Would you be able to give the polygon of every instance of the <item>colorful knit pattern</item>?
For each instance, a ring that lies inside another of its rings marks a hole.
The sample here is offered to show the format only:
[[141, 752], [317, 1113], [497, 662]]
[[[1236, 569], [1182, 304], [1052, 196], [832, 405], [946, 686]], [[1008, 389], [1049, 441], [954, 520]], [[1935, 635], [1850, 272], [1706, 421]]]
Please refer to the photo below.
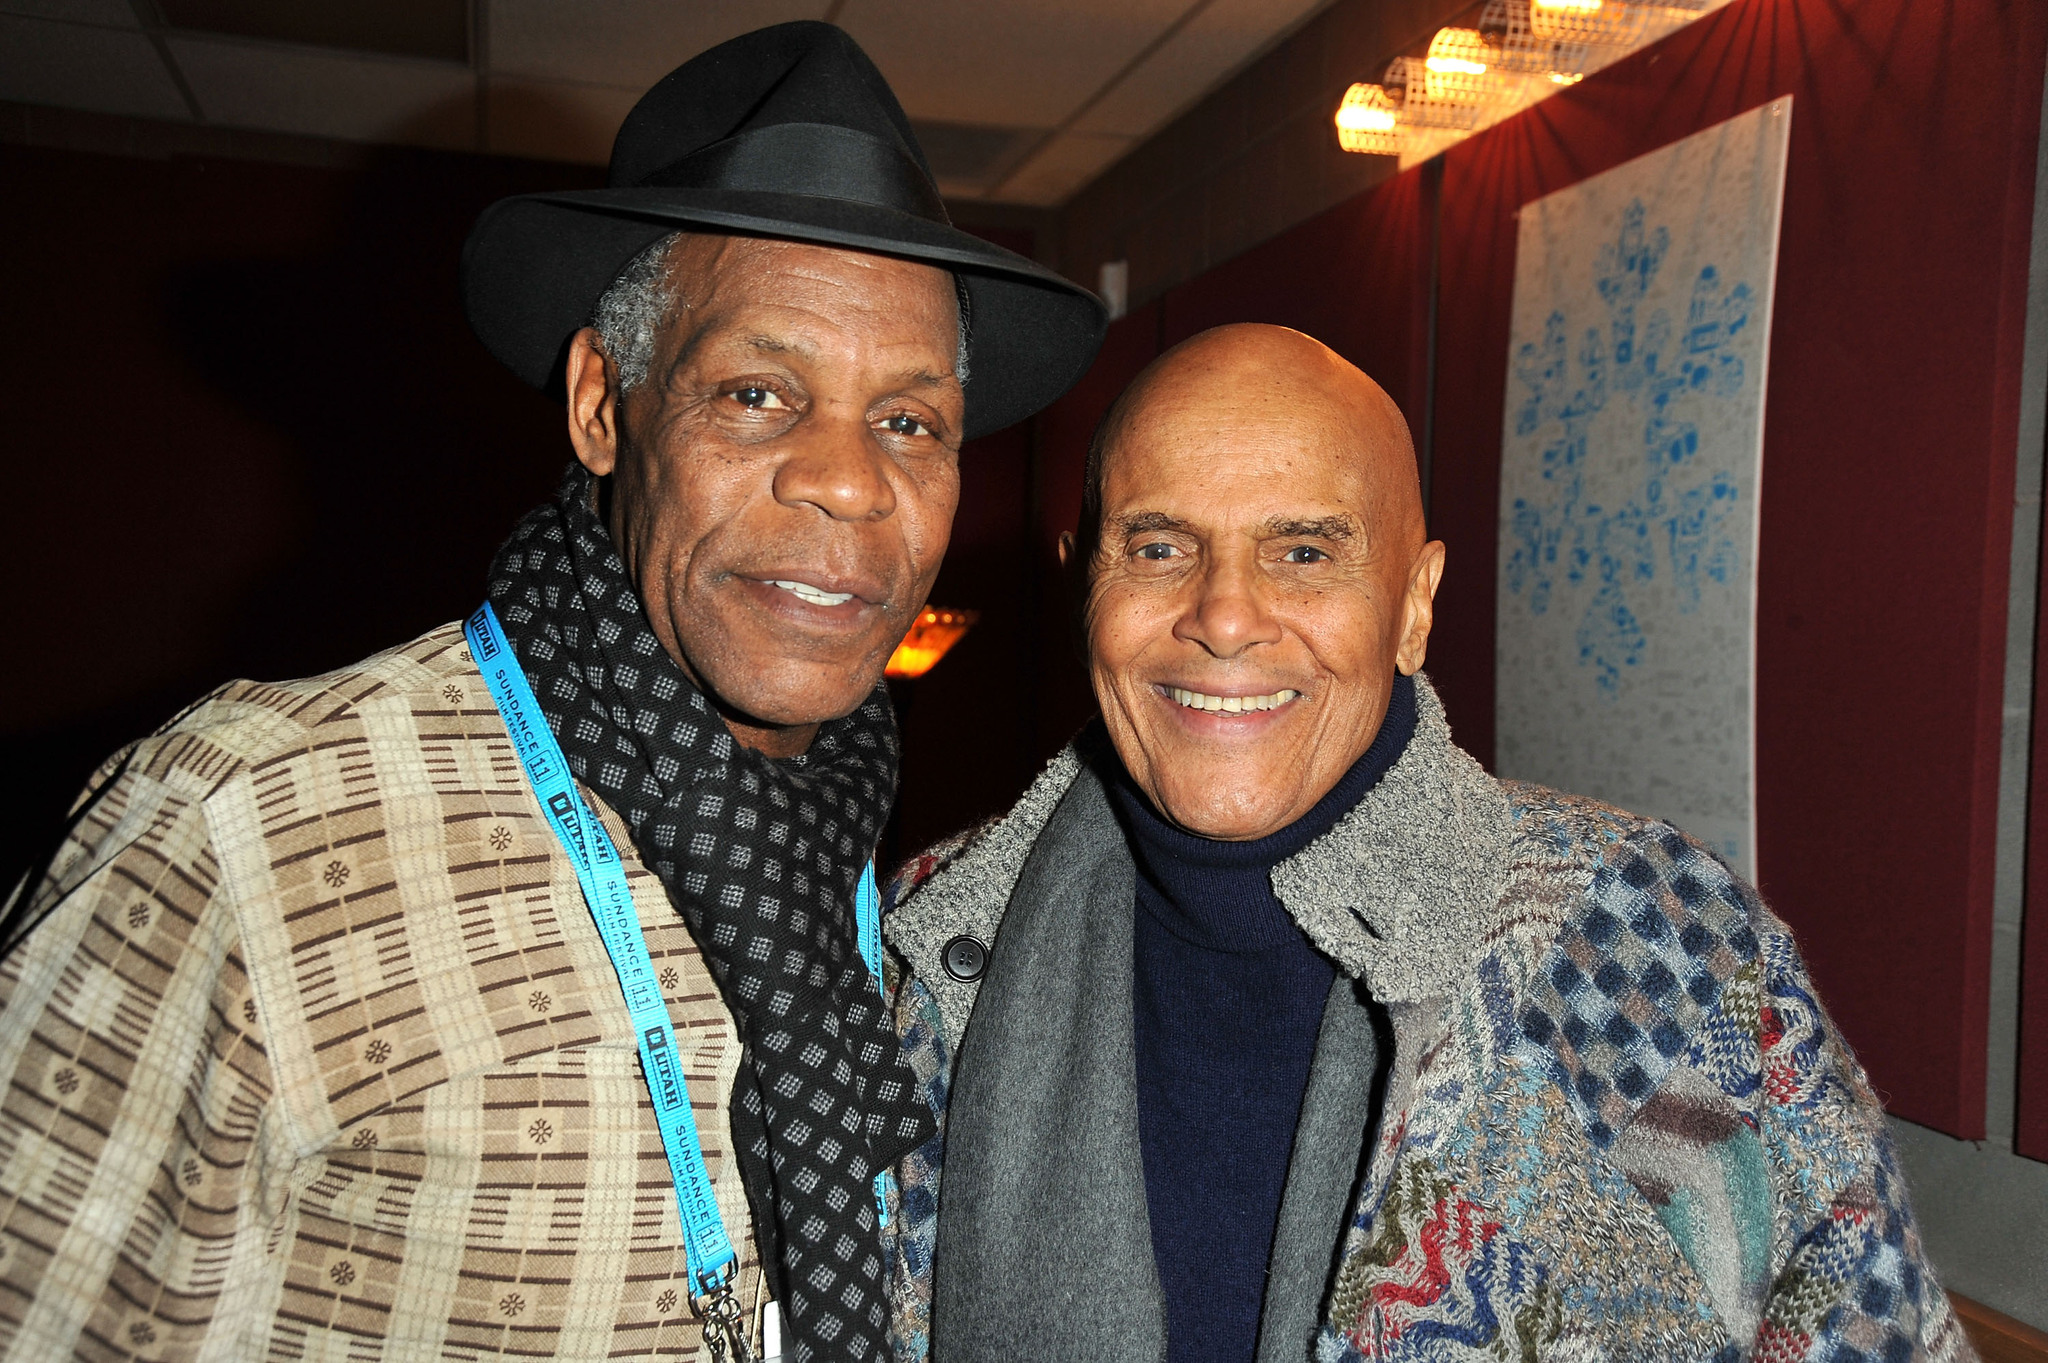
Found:
[[[899, 1363], [928, 1359], [940, 1169], [951, 1066], [939, 1010], [930, 992], [919, 980], [903, 978], [897, 957], [885, 959], [885, 989], [895, 1000], [897, 1025], [906, 1058], [936, 1116], [937, 1134], [896, 1166], [896, 1197], [889, 1222], [882, 1232], [892, 1307], [890, 1344]], [[892, 910], [903, 894], [932, 873], [944, 858], [929, 853], [913, 860], [883, 889], [884, 911]]]
[[1688, 1049], [1691, 1034], [1730, 977], [1759, 951], [1742, 894], [1723, 867], [1673, 829], [1633, 838], [1612, 848], [1594, 876], [1582, 913], [1565, 925], [1524, 1007], [1521, 1020], [1524, 1036], [1555, 1053], [1561, 1085], [1573, 1097], [1595, 1146], [1608, 1147]]
[[[1697, 1360], [1701, 1363], [1945, 1363], [1974, 1357], [1925, 1259], [1879, 1103], [1821, 1007], [1789, 931], [1716, 857], [1671, 827], [1532, 786], [1508, 785], [1513, 829], [1501, 906], [1452, 998], [1388, 1004], [1396, 1051], [1380, 1127], [1342, 1244], [1316, 1356], [1320, 1363], [1462, 1360]], [[905, 1213], [893, 1228], [898, 1360], [926, 1357], [942, 1135], [903, 1167]], [[913, 980], [899, 992], [899, 1030], [929, 1098], [943, 1112], [951, 1041], [929, 995]]]
[[1462, 1193], [1457, 1182], [1422, 1158], [1404, 1164], [1380, 1211], [1365, 1250], [1347, 1264], [1334, 1293], [1335, 1312], [1356, 1322], [1344, 1342], [1365, 1357], [1392, 1356], [1397, 1350], [1420, 1356], [1448, 1347], [1482, 1347], [1515, 1340], [1525, 1355], [1557, 1339], [1561, 1328], [1561, 1302], [1548, 1269], [1485, 1208]]
[[1667, 826], [1594, 811], [1532, 788], [1518, 788], [1511, 898], [1572, 878], [1562, 863], [1578, 862], [1582, 893], [1533, 968], [1496, 944], [1476, 961], [1467, 995], [1446, 1002], [1444, 1039], [1420, 1062], [1405, 1114], [1388, 1113], [1389, 1138], [1375, 1151], [1344, 1248], [1318, 1356], [1322, 1363], [1451, 1359], [1946, 1360], [1972, 1356], [1926, 1265], [1878, 1104], [1817, 1002], [1788, 930], [1711, 854]]

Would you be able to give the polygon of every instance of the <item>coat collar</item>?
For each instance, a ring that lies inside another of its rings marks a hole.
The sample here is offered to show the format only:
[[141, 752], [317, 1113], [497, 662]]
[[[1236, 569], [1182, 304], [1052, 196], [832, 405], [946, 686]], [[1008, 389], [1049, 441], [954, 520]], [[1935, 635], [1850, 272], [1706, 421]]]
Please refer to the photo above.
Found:
[[945, 944], [963, 935], [992, 948], [1014, 887], [1042, 831], [1082, 771], [1084, 739], [1076, 739], [1054, 759], [1007, 814], [985, 825], [920, 882], [898, 891], [897, 906], [884, 917], [884, 934], [932, 995], [952, 1037], [960, 1037], [978, 991], [978, 983], [958, 981], [943, 968]]
[[1501, 916], [1510, 838], [1510, 805], [1501, 785], [1453, 742], [1441, 702], [1426, 680], [1418, 675], [1416, 732], [1399, 760], [1333, 830], [1273, 870], [1273, 890], [1315, 944], [1384, 1003], [1446, 996], [1458, 987]]
[[[1274, 892], [1314, 943], [1383, 1002], [1416, 1001], [1453, 993], [1497, 923], [1506, 876], [1510, 830], [1509, 802], [1499, 783], [1453, 743], [1441, 703], [1426, 677], [1417, 675], [1417, 730], [1398, 761], [1337, 827], [1273, 870]], [[1115, 760], [1107, 753], [1090, 751], [1084, 735], [1054, 760], [1007, 815], [985, 827], [923, 882], [905, 891], [885, 923], [885, 933], [933, 995], [951, 1035], [959, 1036], [973, 1005], [977, 985], [954, 980], [941, 966], [945, 944], [962, 934], [992, 946], [1020, 872], [1049, 820], [1089, 763]]]

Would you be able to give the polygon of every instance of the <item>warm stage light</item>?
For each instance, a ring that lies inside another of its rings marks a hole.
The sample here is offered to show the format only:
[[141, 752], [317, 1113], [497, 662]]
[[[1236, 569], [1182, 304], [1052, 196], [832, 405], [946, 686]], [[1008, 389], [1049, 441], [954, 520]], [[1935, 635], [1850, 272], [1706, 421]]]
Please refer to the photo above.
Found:
[[1495, 47], [1478, 29], [1447, 28], [1438, 31], [1430, 44], [1425, 61], [1426, 94], [1429, 99], [1466, 104], [1483, 104], [1500, 96], [1503, 82], [1493, 70], [1496, 56]]
[[1346, 151], [1397, 156], [1406, 169], [1595, 72], [1733, 0], [1486, 0], [1475, 27], [1441, 27], [1423, 52], [1393, 57], [1378, 85], [1350, 85], [1334, 118], [1340, 146]]
[[1651, 6], [1634, 0], [1529, 0], [1529, 24], [1534, 37], [1559, 42], [1631, 46], [1642, 39]]
[[[1357, 132], [1390, 132], [1396, 125], [1395, 116], [1391, 108], [1371, 108], [1347, 103], [1338, 113], [1337, 125], [1341, 130]], [[1353, 87], [1375, 89], [1379, 87]]]
[[978, 618], [978, 611], [927, 607], [923, 610], [892, 654], [885, 668], [885, 675], [892, 678], [912, 679], [924, 675], [959, 641]]
[[1348, 89], [1335, 118], [1340, 146], [1344, 151], [1386, 155], [1399, 155], [1400, 147], [1395, 106], [1385, 90], [1380, 85], [1357, 83]]

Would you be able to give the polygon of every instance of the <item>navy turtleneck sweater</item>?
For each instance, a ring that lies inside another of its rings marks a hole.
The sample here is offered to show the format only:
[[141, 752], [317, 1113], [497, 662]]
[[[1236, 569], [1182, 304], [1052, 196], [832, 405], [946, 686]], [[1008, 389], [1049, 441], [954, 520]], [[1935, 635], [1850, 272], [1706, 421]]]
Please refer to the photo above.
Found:
[[1165, 822], [1126, 776], [1112, 786], [1137, 863], [1133, 994], [1138, 1118], [1152, 1239], [1166, 1306], [1170, 1363], [1248, 1363], [1255, 1358], [1266, 1275], [1296, 1129], [1334, 966], [1313, 948], [1271, 890], [1270, 870], [1329, 830], [1363, 798], [1406, 747], [1415, 727], [1414, 683], [1397, 674], [1387, 714], [1369, 750], [1307, 814], [1278, 832], [1252, 842], [1217, 841], [1189, 834]]

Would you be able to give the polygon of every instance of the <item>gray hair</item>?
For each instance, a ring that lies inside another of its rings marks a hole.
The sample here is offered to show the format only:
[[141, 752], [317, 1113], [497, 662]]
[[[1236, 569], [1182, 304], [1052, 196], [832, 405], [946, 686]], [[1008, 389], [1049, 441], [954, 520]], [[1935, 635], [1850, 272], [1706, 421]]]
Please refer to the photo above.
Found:
[[[648, 379], [657, 334], [683, 302], [667, 270], [668, 254], [683, 234], [675, 231], [659, 239], [635, 255], [598, 300], [590, 321], [617, 369], [621, 393], [633, 391]], [[955, 372], [963, 388], [969, 380], [970, 324], [969, 294], [961, 275], [953, 274], [959, 315]]]
[[635, 255], [598, 300], [591, 322], [616, 368], [622, 393], [638, 388], [647, 379], [658, 331], [676, 309], [681, 299], [666, 270], [668, 251], [681, 237], [680, 231], [664, 235]]

